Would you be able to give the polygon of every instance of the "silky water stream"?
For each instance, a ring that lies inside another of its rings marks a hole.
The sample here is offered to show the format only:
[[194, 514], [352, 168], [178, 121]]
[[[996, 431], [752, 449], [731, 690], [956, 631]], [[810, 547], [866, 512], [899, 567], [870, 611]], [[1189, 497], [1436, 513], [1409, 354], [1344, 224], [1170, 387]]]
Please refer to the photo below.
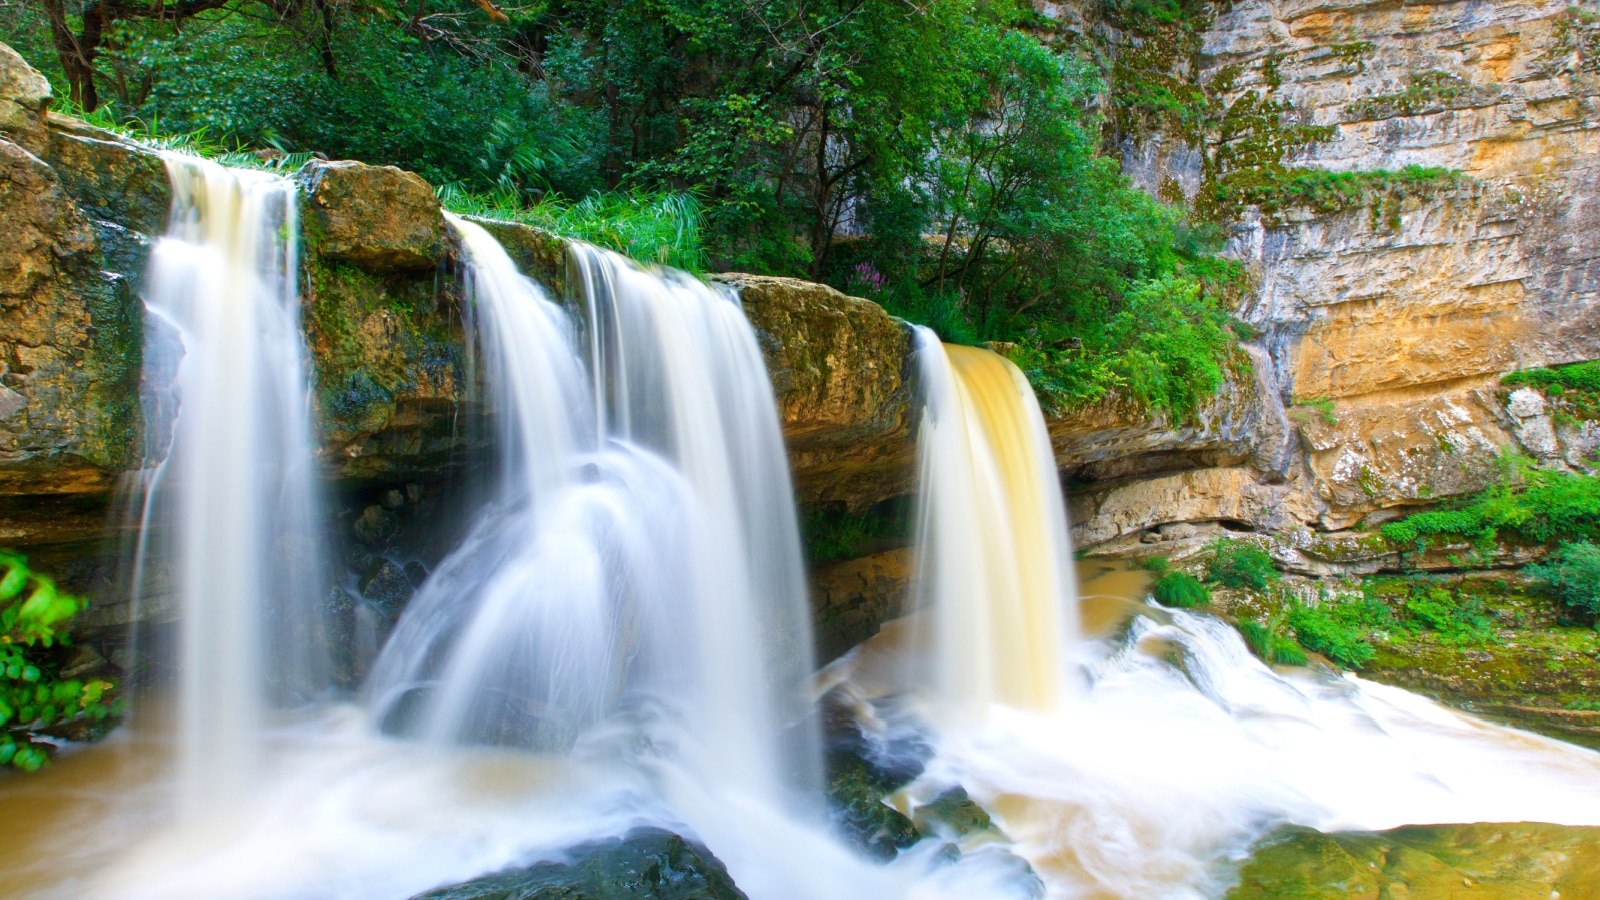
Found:
[[[99, 745], [69, 750], [42, 774], [0, 780], [0, 815], [11, 827], [0, 860], [13, 894], [57, 898], [391, 898], [395, 900], [649, 824], [702, 840], [755, 900], [911, 897], [1175, 897], [1215, 895], [1227, 887], [1229, 859], [1278, 822], [1375, 829], [1411, 822], [1536, 820], [1576, 824], [1600, 821], [1600, 754], [1463, 717], [1409, 693], [1323, 672], [1268, 670], [1220, 620], [1146, 605], [1141, 574], [1093, 563], [1075, 567], [1044, 419], [1022, 374], [999, 356], [917, 335], [923, 405], [917, 584], [909, 614], [812, 678], [803, 571], [781, 433], [761, 355], [734, 296], [679, 273], [644, 269], [603, 250], [572, 246], [570, 303], [548, 299], [480, 224], [451, 218], [462, 249], [472, 361], [499, 416], [492, 496], [459, 548], [435, 569], [399, 622], [357, 700], [327, 691], [307, 377], [295, 303], [294, 197], [287, 181], [174, 158], [174, 224], [151, 261], [146, 382], [152, 453], [143, 481], [140, 583], [171, 588], [183, 625], [173, 708], [140, 707], [132, 724]], [[890, 799], [909, 814], [957, 785], [992, 814], [997, 829], [929, 836], [886, 865], [866, 860], [837, 837], [822, 806], [815, 698], [850, 708], [873, 753], [912, 753], [922, 774]]]
[[[1253, 657], [1234, 628], [1213, 617], [1147, 604], [1141, 574], [1102, 564], [1083, 563], [1089, 589], [1079, 602], [1070, 582], [1064, 512], [1043, 419], [1023, 375], [1002, 358], [973, 348], [945, 347], [927, 330], [919, 330], [918, 352], [925, 392], [919, 549], [923, 579], [917, 609], [823, 671], [822, 685], [844, 697], [878, 750], [891, 758], [898, 747], [921, 746], [925, 769], [893, 802], [908, 814], [957, 786], [987, 810], [1013, 851], [1030, 861], [1048, 897], [1205, 897], [1225, 892], [1237, 857], [1272, 826], [1290, 822], [1325, 829], [1383, 829], [1411, 823], [1544, 821], [1562, 824], [1600, 824], [1600, 753], [1483, 722], [1404, 691], [1313, 669], [1274, 671]], [[1009, 525], [1051, 546], [994, 540]], [[991, 832], [957, 838], [968, 847], [1001, 839]], [[1030, 618], [1045, 625], [1024, 633], [1005, 623]], [[1063, 624], [1050, 622], [1041, 595], [1057, 610]], [[962, 671], [964, 686], [948, 685], [951, 671]], [[952, 689], [965, 711], [952, 717]]]

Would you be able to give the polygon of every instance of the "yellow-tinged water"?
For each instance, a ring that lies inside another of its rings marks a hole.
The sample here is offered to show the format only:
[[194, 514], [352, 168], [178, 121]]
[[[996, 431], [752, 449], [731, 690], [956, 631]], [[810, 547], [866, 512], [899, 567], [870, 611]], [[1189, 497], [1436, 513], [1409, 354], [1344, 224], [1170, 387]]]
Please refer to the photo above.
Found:
[[975, 536], [984, 543], [984, 555], [992, 562], [986, 568], [988, 614], [991, 620], [996, 700], [1021, 708], [1044, 709], [1054, 706], [1060, 694], [1062, 611], [1060, 584], [1047, 500], [1060, 492], [1053, 465], [1041, 465], [1037, 437], [1044, 423], [1024, 377], [1014, 364], [989, 350], [960, 346], [945, 347], [955, 378], [971, 440], [975, 480], [994, 479], [994, 503], [979, 503], [982, 520]]

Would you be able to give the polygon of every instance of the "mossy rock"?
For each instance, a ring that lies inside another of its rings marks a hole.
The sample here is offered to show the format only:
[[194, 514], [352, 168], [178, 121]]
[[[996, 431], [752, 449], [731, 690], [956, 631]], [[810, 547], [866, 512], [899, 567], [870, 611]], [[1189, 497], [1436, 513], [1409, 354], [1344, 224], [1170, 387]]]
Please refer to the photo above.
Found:
[[1258, 842], [1239, 874], [1239, 883], [1226, 895], [1232, 900], [1344, 900], [1348, 898], [1438, 898], [1479, 897], [1488, 900], [1560, 896], [1564, 900], [1600, 897], [1600, 829], [1532, 823], [1408, 826], [1380, 833], [1360, 832], [1325, 834], [1302, 827], [1284, 827]]
[[639, 828], [624, 837], [586, 843], [568, 850], [564, 862], [547, 862], [503, 872], [418, 895], [414, 900], [748, 900], [735, 884], [724, 866], [705, 846], [659, 828]]

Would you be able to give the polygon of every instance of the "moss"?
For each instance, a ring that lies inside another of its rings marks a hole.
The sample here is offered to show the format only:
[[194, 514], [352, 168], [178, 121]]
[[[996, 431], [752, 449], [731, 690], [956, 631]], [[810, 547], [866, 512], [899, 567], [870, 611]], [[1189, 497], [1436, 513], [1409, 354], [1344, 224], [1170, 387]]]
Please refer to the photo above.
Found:
[[1434, 199], [1461, 187], [1468, 179], [1455, 170], [1414, 166], [1399, 171], [1375, 170], [1336, 172], [1317, 169], [1300, 169], [1273, 164], [1244, 167], [1218, 175], [1206, 195], [1207, 209], [1212, 217], [1233, 218], [1245, 207], [1256, 206], [1270, 223], [1281, 224], [1290, 210], [1303, 209], [1319, 215], [1332, 215], [1364, 208], [1372, 212], [1372, 228], [1399, 229], [1402, 204], [1409, 199]]
[[1348, 104], [1345, 109], [1345, 122], [1369, 121], [1434, 112], [1446, 109], [1467, 108], [1489, 104], [1498, 99], [1500, 93], [1498, 89], [1472, 85], [1459, 76], [1438, 70], [1409, 75], [1407, 86], [1402, 91], [1371, 96]]
[[1233, 900], [1296, 898], [1303, 900], [1343, 900], [1350, 897], [1451, 897], [1464, 894], [1497, 897], [1539, 897], [1582, 892], [1600, 876], [1600, 829], [1530, 823], [1408, 826], [1381, 833], [1359, 832], [1324, 834], [1298, 826], [1283, 826], [1258, 842], [1239, 872], [1239, 883], [1226, 895]]

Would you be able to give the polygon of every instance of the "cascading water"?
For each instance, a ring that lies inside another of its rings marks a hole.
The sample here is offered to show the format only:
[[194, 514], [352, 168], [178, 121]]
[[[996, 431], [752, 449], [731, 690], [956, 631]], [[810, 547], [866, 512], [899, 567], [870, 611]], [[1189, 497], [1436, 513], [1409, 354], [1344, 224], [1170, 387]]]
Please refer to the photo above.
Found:
[[[911, 814], [960, 785], [999, 828], [928, 838], [881, 866], [845, 849], [798, 798], [815, 782], [816, 744], [804, 726], [810, 657], [794, 516], [776, 415], [754, 339], [734, 299], [680, 274], [648, 271], [594, 248], [572, 248], [572, 307], [549, 302], [481, 226], [458, 219], [476, 348], [501, 432], [494, 498], [467, 539], [413, 598], [375, 670], [367, 709], [336, 701], [283, 716], [265, 716], [270, 683], [284, 700], [315, 696], [322, 679], [308, 407], [293, 285], [293, 197], [284, 181], [174, 158], [174, 225], [152, 260], [147, 352], [149, 580], [173, 582], [185, 605], [178, 777], [166, 773], [161, 742], [126, 732], [60, 759], [34, 781], [0, 781], [0, 816], [14, 827], [0, 854], [8, 888], [48, 898], [402, 898], [653, 823], [701, 839], [754, 899], [1217, 896], [1229, 881], [1228, 859], [1277, 823], [1368, 829], [1422, 821], [1600, 822], [1600, 754], [1467, 718], [1414, 695], [1326, 672], [1268, 670], [1220, 619], [1121, 601], [1131, 620], [1080, 637], [1067, 525], [1043, 419], [1021, 373], [996, 355], [919, 336], [924, 409], [917, 610], [824, 672], [870, 732], [917, 751], [923, 774], [890, 799]], [[163, 799], [177, 786], [192, 810], [231, 802], [231, 821], [173, 819]]]
[[188, 156], [167, 156], [173, 199], [168, 233], [154, 248], [150, 264], [145, 372], [147, 467], [153, 467], [144, 504], [145, 533], [157, 536], [141, 545], [138, 572], [164, 571], [177, 597], [181, 624], [178, 698], [183, 806], [193, 814], [237, 803], [255, 771], [264, 704], [269, 696], [304, 700], [327, 682], [316, 612], [322, 568], [317, 548], [317, 488], [309, 420], [310, 406], [295, 278], [298, 234], [294, 188], [285, 178], [224, 167]]
[[924, 631], [916, 664], [924, 670], [919, 680], [934, 687], [936, 715], [947, 720], [980, 718], [995, 702], [1039, 711], [1056, 707], [1066, 681], [1066, 653], [1078, 626], [1066, 515], [1044, 417], [1025, 377], [1011, 362], [984, 349], [943, 345], [930, 329], [917, 327], [916, 334], [924, 403], [919, 435], [921, 476], [917, 555], [919, 622]]
[[467, 252], [467, 283], [502, 432], [500, 486], [471, 537], [430, 579], [403, 618], [373, 674], [381, 717], [405, 716], [432, 739], [564, 749], [607, 718], [659, 716], [678, 732], [676, 743], [723, 783], [777, 802], [788, 771], [811, 783], [817, 772], [815, 746], [793, 722], [801, 717], [810, 661], [803, 575], [786, 465], [776, 414], [753, 334], [733, 299], [685, 276], [653, 274], [597, 247], [573, 246], [571, 265], [589, 336], [586, 372], [568, 316], [521, 275], [491, 234], [472, 222], [451, 219]]
[[1408, 823], [1506, 821], [1600, 824], [1600, 753], [1473, 720], [1403, 691], [1314, 670], [1274, 673], [1253, 656], [1232, 626], [1210, 616], [1137, 605], [1126, 627], [1099, 641], [1078, 639], [1066, 522], [1043, 421], [1022, 374], [986, 350], [941, 346], [929, 331], [918, 330], [924, 402], [916, 601], [913, 613], [828, 668], [822, 684], [850, 696], [867, 733], [933, 747], [922, 775], [897, 795], [894, 803], [907, 813], [959, 786], [989, 811], [1018, 854], [1029, 860], [1051, 897], [1201, 897], [1221, 895], [1232, 873], [1226, 862], [1275, 825], [1289, 821], [1321, 829], [1384, 829]]

